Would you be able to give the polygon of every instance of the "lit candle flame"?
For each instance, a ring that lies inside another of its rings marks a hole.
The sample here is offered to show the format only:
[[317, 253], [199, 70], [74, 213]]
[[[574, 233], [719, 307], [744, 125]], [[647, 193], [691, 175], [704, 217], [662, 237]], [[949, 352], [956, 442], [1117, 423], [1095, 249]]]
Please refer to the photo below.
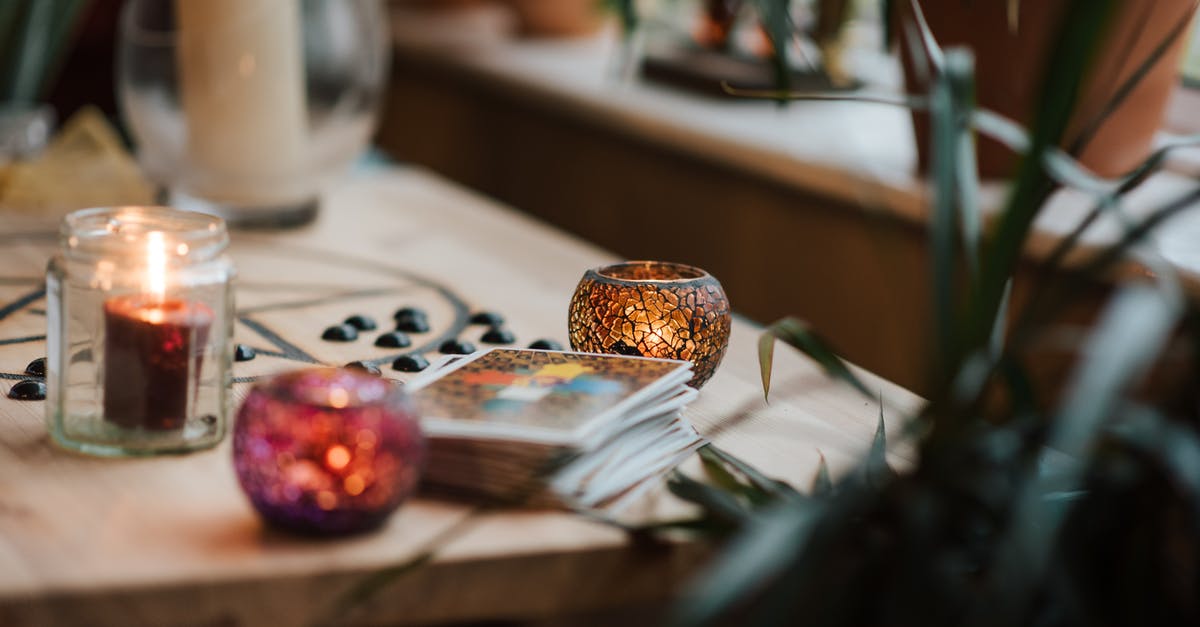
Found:
[[159, 302], [165, 301], [166, 283], [166, 253], [163, 232], [154, 231], [147, 234], [147, 254], [146, 291], [156, 297]]

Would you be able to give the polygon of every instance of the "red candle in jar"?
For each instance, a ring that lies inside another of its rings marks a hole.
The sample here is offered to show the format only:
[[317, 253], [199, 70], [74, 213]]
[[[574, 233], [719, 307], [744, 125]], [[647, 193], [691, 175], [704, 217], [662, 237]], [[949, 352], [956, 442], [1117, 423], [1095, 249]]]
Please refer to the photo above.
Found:
[[103, 409], [105, 419], [122, 427], [161, 431], [183, 429], [189, 414], [189, 406], [197, 389], [202, 357], [215, 314], [207, 305], [166, 296], [166, 260], [161, 233], [150, 233], [146, 272], [146, 293], [112, 297], [103, 304], [105, 317]]
[[158, 300], [155, 296], [133, 295], [109, 299], [105, 304], [104, 415], [106, 419], [123, 427], [156, 430], [182, 429], [188, 415], [188, 406], [198, 379], [202, 353], [213, 318], [213, 311], [204, 304], [174, 299]]

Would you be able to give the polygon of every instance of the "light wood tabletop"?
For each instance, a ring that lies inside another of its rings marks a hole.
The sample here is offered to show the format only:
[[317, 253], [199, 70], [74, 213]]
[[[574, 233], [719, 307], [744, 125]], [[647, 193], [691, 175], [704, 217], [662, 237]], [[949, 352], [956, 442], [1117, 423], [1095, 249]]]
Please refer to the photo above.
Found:
[[[216, 449], [184, 456], [126, 460], [93, 459], [56, 450], [45, 433], [43, 402], [0, 399], [0, 625], [303, 625], [327, 615], [341, 595], [381, 568], [403, 562], [433, 538], [473, 516], [431, 562], [397, 579], [340, 620], [346, 623], [420, 624], [491, 619], [530, 619], [664, 599], [700, 564], [705, 546], [691, 541], [650, 552], [636, 546], [617, 528], [565, 512], [501, 511], [475, 515], [471, 505], [421, 498], [408, 502], [377, 533], [319, 542], [265, 529], [236, 485], [228, 439]], [[388, 357], [368, 340], [336, 345], [320, 340], [322, 328], [356, 312], [385, 318], [397, 307], [415, 303], [429, 310], [433, 330], [416, 341], [427, 346], [450, 334], [477, 341], [481, 327], [465, 327], [463, 312], [489, 308], [506, 316], [520, 346], [543, 337], [565, 343], [568, 299], [584, 270], [613, 260], [608, 253], [417, 169], [391, 168], [356, 173], [327, 194], [319, 221], [303, 229], [276, 234], [234, 233], [231, 251], [239, 271], [236, 340], [264, 350], [255, 360], [234, 365], [238, 400], [252, 378], [301, 365], [271, 353], [283, 340], [322, 364]], [[763, 402], [755, 350], [758, 328], [735, 319], [729, 353], [686, 414], [706, 436], [767, 472], [807, 489], [822, 454], [835, 472], [845, 472], [870, 443], [880, 411], [878, 403], [826, 379], [815, 365], [789, 349], [778, 349], [771, 402]], [[55, 247], [54, 223], [24, 215], [0, 218], [0, 394], [19, 381], [26, 363], [45, 354], [44, 266]], [[869, 386], [880, 391], [889, 427], [920, 400], [897, 386], [864, 373]], [[638, 516], [663, 516], [679, 507], [660, 491], [636, 506]], [[404, 377], [384, 366], [385, 377]]]

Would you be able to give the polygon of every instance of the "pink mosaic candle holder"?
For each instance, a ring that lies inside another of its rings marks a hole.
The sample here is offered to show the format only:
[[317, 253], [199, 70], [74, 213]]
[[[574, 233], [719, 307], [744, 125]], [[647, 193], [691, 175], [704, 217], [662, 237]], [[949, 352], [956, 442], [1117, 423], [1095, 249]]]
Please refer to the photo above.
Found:
[[233, 441], [234, 462], [239, 482], [253, 505], [267, 522], [290, 531], [319, 535], [343, 535], [378, 528], [416, 488], [427, 448], [419, 424], [401, 388], [395, 382], [351, 370], [320, 368], [285, 373], [258, 384], [252, 389], [238, 412]]

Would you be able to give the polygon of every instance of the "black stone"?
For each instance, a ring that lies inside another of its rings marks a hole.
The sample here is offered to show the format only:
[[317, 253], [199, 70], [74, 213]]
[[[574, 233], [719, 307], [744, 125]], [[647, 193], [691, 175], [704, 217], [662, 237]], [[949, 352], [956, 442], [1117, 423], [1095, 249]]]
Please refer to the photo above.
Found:
[[612, 345], [610, 351], [616, 354], [630, 356], [642, 356], [641, 352], [636, 347], [628, 345], [623, 341], [618, 341]]
[[473, 314], [469, 320], [470, 324], [477, 325], [486, 325], [496, 327], [503, 325], [504, 321], [504, 317], [498, 313], [486, 311], [481, 311]]
[[379, 367], [373, 364], [362, 361], [356, 361], [345, 364], [344, 368], [362, 371], [375, 376], [382, 376], [382, 373]]
[[539, 339], [529, 345], [529, 349], [542, 350], [561, 351], [563, 350], [563, 346], [554, 340], [546, 339]]
[[377, 322], [372, 318], [361, 314], [357, 314], [348, 317], [342, 322], [353, 327], [360, 331], [369, 331], [377, 329]]
[[341, 324], [329, 327], [323, 332], [321, 338], [328, 341], [343, 342], [348, 342], [356, 340], [358, 336], [358, 330], [353, 326], [346, 324]]
[[46, 386], [43, 381], [32, 379], [25, 379], [12, 386], [8, 393], [8, 398], [15, 400], [44, 400], [46, 396]]
[[411, 333], [426, 333], [431, 329], [428, 321], [423, 314], [418, 316], [409, 316], [396, 319], [396, 330]]
[[481, 336], [480, 341], [489, 344], [511, 344], [515, 342], [515, 337], [512, 332], [501, 327], [496, 326], [491, 328]]
[[201, 417], [200, 420], [202, 423], [209, 427], [214, 427], [217, 423], [218, 419], [216, 415], [212, 414], [206, 414]]
[[46, 373], [46, 357], [39, 357], [30, 362], [25, 368], [24, 372], [29, 375], [41, 377], [44, 377]]
[[408, 335], [401, 331], [394, 331], [380, 334], [373, 344], [378, 347], [389, 348], [404, 348], [410, 346], [412, 342]]
[[392, 364], [392, 368], [398, 371], [405, 372], [418, 372], [423, 370], [429, 366], [429, 362], [422, 354], [410, 354], [401, 356], [394, 360]]
[[234, 358], [235, 362], [243, 362], [253, 360], [257, 356], [257, 352], [253, 347], [240, 343], [235, 345]]
[[453, 339], [443, 342], [439, 347], [439, 352], [446, 354], [468, 354], [476, 351], [476, 347], [470, 342]]
[[393, 318], [398, 322], [403, 318], [410, 318], [415, 317], [426, 318], [427, 316], [425, 311], [421, 309], [413, 307], [405, 307], [400, 309], [399, 309], [393, 314]]

